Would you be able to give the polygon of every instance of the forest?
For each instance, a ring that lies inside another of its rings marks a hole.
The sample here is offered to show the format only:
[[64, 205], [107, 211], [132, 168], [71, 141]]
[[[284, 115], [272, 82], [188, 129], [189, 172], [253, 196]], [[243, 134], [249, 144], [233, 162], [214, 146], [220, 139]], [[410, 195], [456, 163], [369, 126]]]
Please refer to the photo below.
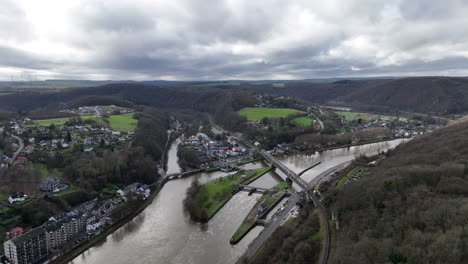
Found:
[[423, 137], [417, 138], [400, 146], [378, 162], [378, 166], [369, 170], [369, 174], [357, 182], [353, 182], [325, 197], [326, 205], [330, 207], [330, 212], [335, 211], [338, 215], [340, 229], [336, 231], [335, 244], [329, 263], [468, 263], [468, 234], [466, 229], [468, 222], [468, 124], [467, 122], [441, 129]]

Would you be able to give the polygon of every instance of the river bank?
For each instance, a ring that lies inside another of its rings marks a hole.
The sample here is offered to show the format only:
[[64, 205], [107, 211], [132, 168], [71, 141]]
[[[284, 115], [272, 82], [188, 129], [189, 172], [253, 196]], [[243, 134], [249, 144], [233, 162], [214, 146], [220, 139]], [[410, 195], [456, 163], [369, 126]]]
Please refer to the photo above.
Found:
[[[230, 199], [214, 216], [208, 223], [202, 224], [193, 221], [183, 208], [183, 198], [195, 177], [202, 184], [217, 178], [227, 176], [223, 171], [201, 172], [189, 177], [168, 181], [156, 196], [151, 204], [137, 216], [108, 236], [101, 243], [97, 243], [73, 260], [71, 264], [94, 264], [103, 263], [124, 264], [131, 263], [135, 264], [158, 263], [178, 264], [183, 263], [199, 264], [206, 263], [233, 264], [245, 253], [249, 246], [260, 234], [264, 227], [258, 226], [254, 228], [236, 245], [230, 245], [230, 240], [261, 195], [256, 193], [249, 196], [247, 192], [239, 192]], [[399, 141], [353, 148], [328, 151], [314, 155], [303, 155], [291, 156], [281, 161], [295, 171], [301, 171], [320, 160], [325, 162], [304, 174], [306, 178], [314, 177], [330, 167], [364, 154], [379, 152], [397, 145]], [[285, 176], [279, 170], [269, 172], [250, 184], [255, 187], [270, 188], [285, 180]], [[255, 162], [240, 166], [240, 169], [247, 170], [268, 166], [262, 162]], [[176, 161], [169, 158], [168, 163], [168, 170], [176, 173], [181, 171]], [[173, 142], [170, 151], [176, 151], [176, 147]]]
[[302, 151], [294, 152], [291, 154], [298, 153], [309, 154], [317, 152], [321, 152], [338, 149], [345, 148], [357, 147], [360, 146], [372, 144], [379, 143], [387, 142], [395, 140], [404, 139], [412, 139], [410, 138], [394, 138], [396, 139], [382, 140], [378, 140], [360, 143], [350, 144], [335, 146], [328, 147], [311, 150], [306, 150]]
[[[164, 186], [169, 179], [165, 178], [157, 181], [153, 186], [152, 192], [144, 202], [132, 213], [108, 227], [98, 234], [92, 237], [88, 240], [77, 247], [68, 252], [61, 256], [51, 261], [52, 264], [64, 264], [68, 263], [81, 254], [90, 248], [106, 239], [106, 237], [110, 235], [133, 219], [145, 210], [147, 206], [151, 204], [159, 192]], [[168, 136], [165, 146], [164, 152], [160, 163], [167, 171], [167, 162], [164, 162], [164, 160], [169, 161], [169, 150], [168, 146], [173, 143], [177, 143], [178, 138], [176, 134], [170, 133]]]
[[100, 233], [91, 238], [86, 242], [63, 255], [55, 259], [50, 262], [52, 264], [64, 264], [68, 263], [81, 254], [90, 248], [94, 246], [103, 241], [110, 235], [133, 219], [145, 210], [148, 205], [152, 203], [153, 200], [157, 195], [167, 181], [167, 180], [160, 183], [160, 184], [153, 192], [143, 203], [136, 211], [125, 217], [112, 225], [108, 227]]
[[200, 186], [191, 186], [194, 190], [189, 189], [186, 200], [184, 202], [184, 206], [188, 211], [194, 221], [205, 223], [209, 221], [239, 190], [237, 184], [243, 184], [247, 185], [259, 178], [271, 170], [270, 166], [265, 168], [261, 168], [245, 171], [241, 171], [237, 173], [216, 179], [208, 182]]

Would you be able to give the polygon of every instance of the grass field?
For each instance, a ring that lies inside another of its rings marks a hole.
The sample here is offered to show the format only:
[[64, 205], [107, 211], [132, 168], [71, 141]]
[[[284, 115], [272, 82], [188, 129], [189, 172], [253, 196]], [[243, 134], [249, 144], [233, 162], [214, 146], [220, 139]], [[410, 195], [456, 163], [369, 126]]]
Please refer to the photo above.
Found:
[[62, 178], [63, 173], [57, 169], [56, 168], [54, 169], [49, 170], [45, 164], [39, 163], [30, 163], [26, 165], [26, 168], [32, 169], [40, 171], [40, 172], [42, 176], [42, 180], [45, 180], [45, 178], [50, 177], [58, 177], [59, 179], [63, 179]]
[[237, 86], [241, 84], [240, 82], [214, 82], [216, 83], [212, 83], [196, 84], [192, 86]]
[[301, 113], [305, 113], [304, 111], [296, 110], [297, 109], [283, 108], [257, 108], [248, 107], [241, 109], [239, 112], [240, 115], [244, 116], [249, 120], [260, 120], [266, 117], [271, 118], [275, 118], [286, 117], [292, 114]]
[[[260, 168], [247, 171], [239, 172], [235, 174], [213, 180], [206, 183], [201, 186], [200, 190], [197, 194], [195, 200], [198, 209], [196, 213], [198, 217], [201, 217], [203, 209], [207, 214], [208, 218], [210, 218], [234, 195], [232, 194], [237, 188], [236, 183], [248, 184], [267, 172], [272, 168], [270, 166], [265, 168]], [[242, 179], [242, 175], [246, 175], [246, 177]]]
[[382, 118], [395, 118], [394, 116], [382, 115], [368, 113], [358, 112], [339, 111], [335, 111], [338, 115], [342, 115], [343, 116], [348, 120], [356, 120], [361, 119], [366, 120], [370, 120]]
[[[139, 121], [133, 118], [134, 113], [126, 113], [128, 114], [114, 115], [109, 116], [110, 127], [113, 129], [118, 130], [123, 132], [127, 132], [131, 130], [135, 130]], [[57, 126], [62, 126], [70, 119], [67, 117], [65, 118], [57, 118], [41, 120], [35, 120], [35, 125], [28, 125], [24, 127], [44, 126], [45, 127], [49, 126], [54, 123]], [[92, 116], [80, 116], [84, 120], [89, 119], [93, 119], [99, 122], [103, 122], [103, 118], [96, 117]]]
[[101, 189], [101, 193], [104, 193], [110, 195], [114, 195], [119, 188], [117, 185], [113, 184], [108, 184], [105, 188]]
[[14, 92], [5, 92], [7, 91], [3, 92], [5, 91], [0, 91], [0, 96], [11, 95], [9, 94], [14, 94]]
[[136, 129], [138, 122], [139, 121], [133, 118], [134, 113], [126, 113], [128, 114], [114, 115], [110, 116], [109, 119], [111, 128], [114, 129], [121, 131], [127, 132]]
[[[46, 127], [51, 125], [52, 124], [56, 125], [57, 126], [61, 126], [65, 124], [69, 119], [68, 117], [64, 118], [58, 118], [39, 120], [35, 120], [35, 124], [33, 125], [28, 125], [24, 127], [27, 127], [42, 126]], [[91, 116], [82, 116], [80, 117], [84, 120], [89, 119], [102, 120], [102, 119], [97, 117]]]
[[313, 119], [309, 117], [305, 116], [303, 117], [297, 117], [291, 120], [292, 123], [297, 126], [307, 126], [312, 125]]
[[53, 194], [53, 196], [60, 196], [71, 193], [79, 191], [81, 189], [77, 186], [73, 185], [69, 185], [69, 187], [68, 188], [64, 190]]
[[272, 188], [274, 188], [278, 190], [283, 190], [289, 188], [290, 185], [291, 184], [286, 181], [284, 181], [282, 182], [277, 185]]
[[274, 87], [281, 88], [285, 87], [285, 83], [272, 83], [273, 88]]

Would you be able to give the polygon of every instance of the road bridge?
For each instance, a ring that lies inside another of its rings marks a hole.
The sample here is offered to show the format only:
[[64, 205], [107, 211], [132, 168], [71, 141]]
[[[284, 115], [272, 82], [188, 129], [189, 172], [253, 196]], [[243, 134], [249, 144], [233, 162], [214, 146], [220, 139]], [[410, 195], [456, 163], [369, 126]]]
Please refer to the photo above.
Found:
[[197, 173], [203, 171], [203, 169], [198, 169], [194, 170], [184, 172], [178, 173], [167, 174], [163, 176], [167, 178], [170, 180], [180, 178], [191, 175], [192, 174]]
[[300, 178], [300, 176], [290, 169], [283, 164], [266, 151], [264, 150], [259, 150], [259, 154], [263, 157], [275, 167], [280, 170], [289, 178], [294, 182], [299, 185], [302, 189], [307, 190], [308, 190], [308, 183], [304, 180]]
[[[312, 200], [317, 208], [319, 215], [321, 224], [324, 228], [324, 249], [322, 252], [319, 263], [323, 264], [327, 264], [330, 248], [330, 230], [327, 213], [325, 208], [317, 197], [313, 193], [310, 188], [313, 187], [299, 176], [299, 175], [287, 167], [279, 161], [266, 151], [258, 148], [246, 140], [243, 140], [244, 144], [257, 151], [263, 158], [269, 162], [275, 167], [280, 170], [290, 179], [302, 188], [306, 193], [308, 198]], [[318, 181], [319, 177], [316, 177]], [[272, 232], [274, 229], [269, 231]]]

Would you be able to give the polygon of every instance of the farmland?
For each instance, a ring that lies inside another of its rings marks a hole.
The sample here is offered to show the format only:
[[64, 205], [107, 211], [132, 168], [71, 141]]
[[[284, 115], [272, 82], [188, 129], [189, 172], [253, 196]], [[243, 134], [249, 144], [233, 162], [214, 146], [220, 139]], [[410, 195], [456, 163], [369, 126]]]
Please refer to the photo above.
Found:
[[306, 112], [289, 108], [259, 108], [247, 107], [242, 109], [239, 112], [240, 115], [244, 116], [249, 120], [260, 120], [266, 117], [269, 118], [277, 118], [286, 117], [292, 114], [301, 114]]
[[336, 111], [337, 114], [343, 116], [348, 120], [359, 120], [357, 119], [370, 120], [384, 118], [395, 118], [394, 116], [382, 115], [374, 114], [370, 113], [356, 112], [340, 111]]
[[[127, 132], [131, 130], [135, 130], [139, 121], [133, 118], [133, 113], [126, 113], [128, 114], [113, 115], [109, 116], [108, 120], [109, 120], [111, 128], [117, 130], [124, 132]], [[30, 125], [26, 125], [25, 127], [29, 127], [42, 126], [47, 127], [53, 124], [57, 126], [63, 126], [70, 119], [67, 117], [65, 118], [57, 118], [40, 120], [36, 120], [34, 124]], [[81, 116], [81, 119], [86, 120], [90, 119], [95, 120], [98, 122], [104, 122], [104, 118], [97, 117], [93, 116]]]
[[139, 121], [133, 118], [134, 113], [126, 113], [128, 114], [114, 115], [110, 116], [109, 119], [111, 128], [117, 130], [127, 132], [136, 129], [138, 122]]
[[[57, 126], [61, 126], [65, 124], [70, 119], [67, 117], [65, 118], [57, 118], [40, 120], [36, 120], [34, 125], [26, 125], [25, 127], [44, 126], [44, 127], [49, 126], [52, 124], [56, 125]], [[89, 119], [99, 120], [103, 120], [102, 119], [97, 117], [91, 116], [82, 116], [80, 117], [84, 120]]]
[[291, 120], [292, 123], [297, 126], [308, 126], [312, 124], [314, 120], [312, 118], [305, 116], [303, 117], [297, 117]]

